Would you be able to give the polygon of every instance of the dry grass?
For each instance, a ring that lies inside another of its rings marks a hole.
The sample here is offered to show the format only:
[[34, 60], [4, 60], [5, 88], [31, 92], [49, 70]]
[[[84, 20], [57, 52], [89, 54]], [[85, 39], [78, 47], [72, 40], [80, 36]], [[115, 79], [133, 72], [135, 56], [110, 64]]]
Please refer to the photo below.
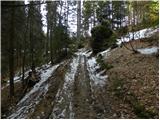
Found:
[[[107, 89], [111, 91], [109, 94], [111, 94], [111, 95], [115, 101], [112, 101], [113, 105], [113, 109], [116, 113], [123, 112], [122, 114], [118, 116], [114, 115], [117, 117], [132, 118], [158, 118], [158, 110], [159, 110], [158, 106], [159, 97], [158, 95], [159, 91], [158, 86], [159, 88], [158, 69], [159, 71], [158, 64], [158, 59], [155, 55], [151, 55], [133, 54], [130, 50], [129, 52], [126, 48], [122, 47], [123, 48], [118, 48], [111, 51], [110, 55], [107, 58], [105, 62], [114, 66], [113, 68], [107, 71], [109, 78]], [[142, 42], [138, 43], [134, 43], [138, 48], [141, 47], [147, 47], [151, 45], [150, 43], [146, 42]], [[139, 111], [139, 112], [137, 115], [137, 111]], [[122, 81], [124, 82], [119, 82]]]

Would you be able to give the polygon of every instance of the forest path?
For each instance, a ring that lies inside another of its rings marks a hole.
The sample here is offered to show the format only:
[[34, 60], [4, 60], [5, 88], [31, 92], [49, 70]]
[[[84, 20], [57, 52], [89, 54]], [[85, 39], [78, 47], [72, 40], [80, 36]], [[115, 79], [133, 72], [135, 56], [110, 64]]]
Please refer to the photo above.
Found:
[[90, 83], [90, 79], [88, 74], [86, 61], [87, 59], [85, 55], [80, 55], [79, 63], [78, 68], [75, 79], [74, 84], [74, 90], [73, 88], [74, 97], [73, 95], [74, 101], [73, 100], [74, 108], [73, 106], [75, 113], [75, 118], [83, 118], [81, 119], [86, 118], [96, 118], [96, 114], [93, 108], [93, 100], [91, 96], [92, 96], [91, 86]]
[[[95, 82], [95, 79], [99, 81], [99, 78], [95, 76], [92, 72], [88, 62], [89, 60], [85, 50], [84, 51], [83, 49], [76, 53], [76, 55], [70, 60], [68, 60], [50, 68], [49, 69], [51, 70], [46, 71], [46, 75], [48, 75], [49, 79], [44, 79], [39, 82], [35, 86], [17, 105], [17, 106], [13, 112], [8, 118], [105, 118], [106, 108], [104, 104], [105, 102], [103, 101], [105, 96], [103, 95], [104, 91], [101, 89], [104, 87], [93, 83]], [[90, 77], [92, 76], [91, 73], [95, 77]]]

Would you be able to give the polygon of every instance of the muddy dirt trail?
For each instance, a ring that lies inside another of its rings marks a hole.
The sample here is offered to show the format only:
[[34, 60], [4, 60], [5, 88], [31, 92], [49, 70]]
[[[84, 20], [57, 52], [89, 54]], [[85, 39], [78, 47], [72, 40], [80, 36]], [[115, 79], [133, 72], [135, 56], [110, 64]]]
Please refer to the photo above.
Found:
[[76, 56], [69, 60], [67, 60], [57, 65], [51, 67], [47, 70], [42, 73], [41, 77], [41, 81], [35, 85], [33, 89], [28, 93], [22, 99], [12, 111], [8, 118], [94, 118], [106, 118], [107, 110], [109, 110], [108, 106], [104, 100], [105, 94], [104, 96], [103, 85], [97, 83], [97, 81], [104, 84], [104, 82], [108, 78], [104, 77], [95, 74], [96, 68], [96, 64], [92, 65], [94, 63], [93, 59], [89, 59], [86, 50], [81, 50], [75, 54]]
[[73, 95], [74, 100], [73, 102], [75, 114], [75, 118], [96, 118], [96, 115], [92, 105], [93, 103], [93, 101], [91, 97], [92, 93], [91, 92], [90, 80], [88, 75], [86, 61], [86, 57], [84, 55], [80, 55], [79, 63], [78, 68], [75, 79], [74, 84], [74, 90], [73, 88], [74, 97]]

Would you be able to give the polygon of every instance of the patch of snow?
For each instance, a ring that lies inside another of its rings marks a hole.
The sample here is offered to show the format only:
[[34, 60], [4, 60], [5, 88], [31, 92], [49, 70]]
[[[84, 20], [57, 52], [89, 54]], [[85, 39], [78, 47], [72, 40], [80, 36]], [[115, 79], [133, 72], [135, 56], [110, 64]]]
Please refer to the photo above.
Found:
[[[14, 79], [14, 83], [20, 82], [22, 77], [22, 73], [21, 75], [15, 75]], [[24, 75], [24, 79], [26, 79], [28, 75], [28, 74], [30, 71], [31, 70], [27, 70]], [[2, 90], [6, 87], [9, 86], [9, 82], [11, 81], [7, 80], [7, 84], [1, 88]]]
[[151, 29], [150, 31], [146, 32], [147, 36], [150, 37], [154, 34], [159, 31], [159, 28], [155, 28], [157, 29]]
[[9, 118], [25, 118], [29, 117], [26, 115], [28, 115], [28, 111], [33, 112], [34, 110], [35, 105], [39, 103], [42, 97], [43, 96], [47, 93], [48, 89], [48, 83], [46, 82], [48, 79], [52, 74], [58, 67], [61, 64], [56, 64], [58, 65], [53, 66], [46, 70], [46, 72], [43, 71], [41, 75], [41, 79], [40, 82], [37, 83], [30, 92], [25, 95], [19, 103], [18, 101], [17, 107], [15, 112], [8, 117]]
[[70, 119], [74, 118], [73, 106], [72, 101], [71, 99], [69, 106], [70, 113], [69, 116]]
[[[152, 28], [145, 28], [147, 29], [138, 30], [140, 31], [133, 32], [129, 32], [127, 35], [123, 36], [119, 39], [116, 40], [118, 41], [117, 44], [120, 45], [122, 41], [123, 42], [128, 42], [132, 40], [133, 36], [135, 41], [136, 40], [144, 38], [149, 38], [150, 37], [155, 33], [159, 31], [159, 28], [154, 29]], [[134, 36], [133, 35], [133, 33], [134, 33]]]
[[[78, 64], [79, 60], [79, 55], [78, 56], [78, 57], [74, 57], [71, 63], [70, 64], [70, 70], [69, 68], [65, 75], [63, 87], [59, 89], [56, 95], [56, 102], [55, 106], [52, 111], [52, 113], [50, 117], [51, 118], [66, 118], [65, 114], [66, 115], [67, 113], [66, 112], [69, 112], [69, 118], [73, 118], [74, 114], [73, 112], [72, 101], [73, 101], [72, 98], [73, 94], [72, 96], [72, 87], [74, 82], [76, 71], [77, 73]], [[66, 108], [68, 108], [67, 111], [66, 110]], [[80, 54], [81, 53], [76, 53], [78, 54]]]
[[105, 79], [109, 77], [107, 75], [103, 76], [99, 74], [96, 74], [96, 77], [101, 79]]
[[91, 67], [95, 68], [97, 65], [96, 58], [94, 57], [90, 58], [92, 59], [88, 59], [88, 63], [90, 66]]
[[110, 48], [104, 51], [100, 52], [100, 54], [103, 54], [101, 55], [108, 53], [110, 50]]
[[[38, 72], [42, 72], [41, 71], [50, 67], [51, 67], [51, 62], [50, 62], [46, 64], [45, 64], [40, 67], [37, 67], [35, 68]], [[22, 77], [22, 74], [17, 73], [14, 78], [14, 83], [20, 82]], [[28, 75], [28, 73], [32, 70], [30, 69], [28, 70], [24, 73], [24, 79], [26, 79]], [[7, 84], [0, 89], [3, 89], [8, 86], [10, 81], [8, 80], [7, 79]]]
[[100, 68], [99, 64], [96, 62], [96, 58], [94, 57], [90, 58], [92, 59], [88, 59], [87, 64], [87, 69], [89, 73], [89, 75], [91, 79], [92, 81], [93, 79], [93, 83], [96, 85], [100, 85], [101, 86], [105, 85], [107, 77], [109, 77], [107, 75], [103, 76], [102, 77], [102, 73], [104, 73], [104, 71], [102, 71], [98, 73], [97, 74], [97, 70], [96, 72], [97, 68]]
[[[22, 73], [21, 75], [17, 75], [14, 77], [14, 81], [17, 82], [21, 80], [22, 77]], [[25, 79], [27, 76], [30, 71], [31, 70], [27, 70], [24, 75], [25, 75]], [[8, 82], [9, 84], [9, 79]]]
[[83, 49], [79, 49], [78, 52], [74, 53], [77, 55], [85, 55], [87, 57], [91, 56], [92, 52], [91, 50], [87, 50], [86, 48], [81, 48]]
[[142, 54], [150, 54], [157, 53], [159, 48], [155, 46], [150, 48], [145, 48], [137, 49], [137, 51], [138, 51]]
[[101, 74], [103, 74], [107, 71], [105, 70], [101, 71], [97, 74], [103, 75]]
[[48, 72], [45, 72], [41, 74], [41, 78], [40, 82], [37, 83], [31, 91], [27, 94], [25, 96], [19, 103], [19, 104], [27, 99], [30, 95], [39, 90], [39, 89], [44, 82], [50, 77], [53, 72], [59, 65], [60, 64], [56, 65], [46, 70]]
[[107, 75], [103, 76], [102, 73], [103, 75], [106, 71], [107, 70], [102, 70], [104, 71], [101, 71], [97, 74], [96, 75], [98, 78], [105, 79], [109, 77]]
[[92, 53], [92, 51], [88, 52], [86, 52], [85, 55], [86, 57], [90, 57]]
[[110, 54], [110, 52], [108, 52], [112, 49], [110, 48], [108, 49], [98, 53], [97, 56], [102, 55], [103, 58], [105, 58], [109, 56]]
[[60, 118], [64, 118], [65, 116], [66, 110], [65, 108], [59, 116]]
[[79, 55], [78, 58], [73, 58], [73, 60], [70, 65], [70, 71], [67, 72], [65, 76], [65, 80], [66, 82], [71, 81], [73, 81], [76, 73], [77, 71], [78, 64], [79, 60]]

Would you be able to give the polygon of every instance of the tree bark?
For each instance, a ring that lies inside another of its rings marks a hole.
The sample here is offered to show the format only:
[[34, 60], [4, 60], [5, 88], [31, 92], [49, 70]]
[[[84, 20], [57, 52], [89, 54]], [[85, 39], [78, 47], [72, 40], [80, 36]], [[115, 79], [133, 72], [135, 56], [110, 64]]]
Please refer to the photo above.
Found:
[[34, 13], [33, 8], [33, 4], [32, 6], [33, 2], [34, 1], [31, 1], [29, 10], [30, 22], [30, 36], [29, 34], [30, 38], [30, 62], [31, 70], [34, 71], [34, 66], [35, 68], [34, 63], [34, 46], [33, 43], [34, 45], [33, 39], [34, 41], [33, 34], [33, 11]]
[[81, 1], [77, 1], [78, 5], [77, 10], [77, 37], [78, 41], [80, 41], [81, 29]]
[[51, 26], [50, 35], [50, 59], [52, 66], [54, 64], [53, 61], [53, 47], [52, 42], [53, 38], [52, 31], [53, 28], [51, 24], [50, 28]]
[[24, 35], [24, 39], [23, 46], [24, 44], [23, 48], [24, 46], [23, 50], [24, 49], [23, 53], [22, 64], [22, 84], [23, 88], [25, 84], [24, 78], [25, 70], [25, 63], [26, 49], [26, 40], [28, 29], [28, 25], [29, 17], [31, 16], [28, 15], [27, 19], [26, 23], [27, 21], [26, 26], [26, 27]]
[[[14, 36], [15, 38], [14, 34], [15, 30], [14, 31], [15, 24], [14, 26], [15, 12], [14, 7], [12, 7], [11, 10], [11, 20], [10, 35], [10, 39], [9, 43], [10, 41], [9, 48], [9, 69], [10, 77], [9, 75], [10, 79], [10, 97], [14, 96]], [[15, 2], [12, 2], [13, 6]]]
[[45, 44], [45, 54], [46, 60], [48, 63], [48, 48], [49, 36], [49, 22], [47, 20], [47, 36]]

